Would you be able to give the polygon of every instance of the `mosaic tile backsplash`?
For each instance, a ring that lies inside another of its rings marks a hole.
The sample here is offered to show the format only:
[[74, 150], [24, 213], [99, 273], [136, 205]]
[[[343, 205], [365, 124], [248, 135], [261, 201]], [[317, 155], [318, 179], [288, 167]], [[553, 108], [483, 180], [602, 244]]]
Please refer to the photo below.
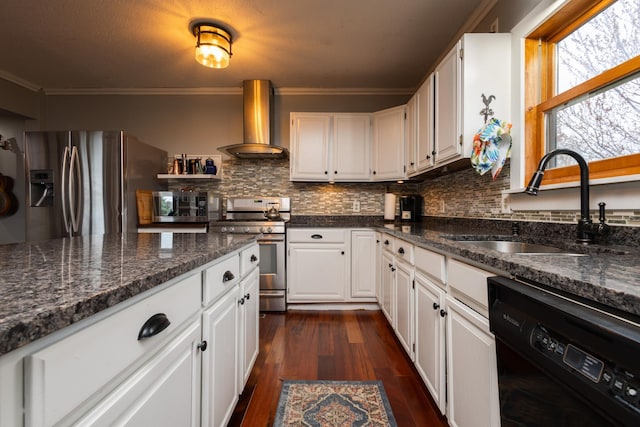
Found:
[[[383, 216], [384, 194], [389, 191], [397, 195], [412, 194], [421, 194], [425, 200], [424, 216], [491, 219], [564, 223], [576, 223], [579, 218], [579, 211], [526, 211], [511, 213], [502, 213], [502, 191], [509, 188], [509, 164], [505, 166], [498, 178], [494, 182], [489, 175], [479, 176], [470, 168], [419, 183], [400, 184], [390, 183], [306, 183], [289, 181], [289, 160], [252, 160], [228, 159], [223, 162], [223, 175], [220, 181], [178, 180], [168, 180], [171, 191], [187, 187], [197, 190], [216, 192], [224, 197], [269, 196], [290, 196], [293, 215], [330, 215]], [[630, 211], [607, 216], [607, 223], [616, 225], [640, 227], [640, 211]], [[360, 202], [360, 212], [352, 212], [353, 201]]]

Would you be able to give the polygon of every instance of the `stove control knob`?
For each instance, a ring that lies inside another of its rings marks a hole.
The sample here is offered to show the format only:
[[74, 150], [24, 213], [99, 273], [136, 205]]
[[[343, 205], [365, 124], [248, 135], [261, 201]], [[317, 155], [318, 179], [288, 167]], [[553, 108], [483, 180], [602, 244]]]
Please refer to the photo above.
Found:
[[272, 228], [271, 227], [267, 227], [266, 230], [267, 233], [271, 233], [272, 232]]
[[227, 228], [225, 227], [221, 227], [220, 230], [220, 232], [224, 233], [227, 232]]
[[231, 234], [232, 233], [235, 231], [234, 227], [229, 227], [228, 230]]
[[250, 228], [248, 227], [244, 227], [243, 231], [244, 233], [248, 233], [250, 232]]

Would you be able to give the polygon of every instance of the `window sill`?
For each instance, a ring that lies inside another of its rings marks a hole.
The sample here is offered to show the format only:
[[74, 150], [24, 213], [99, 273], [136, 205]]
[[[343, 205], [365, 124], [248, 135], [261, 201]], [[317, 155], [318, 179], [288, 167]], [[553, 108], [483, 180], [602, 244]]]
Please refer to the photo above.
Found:
[[[503, 213], [522, 211], [578, 211], [580, 206], [580, 200], [579, 183], [574, 182], [541, 186], [538, 196], [534, 197], [524, 193], [524, 188], [503, 190]], [[597, 211], [599, 202], [605, 202], [607, 211], [618, 210], [640, 210], [640, 175], [634, 175], [623, 178], [610, 178], [590, 181], [590, 209]]]

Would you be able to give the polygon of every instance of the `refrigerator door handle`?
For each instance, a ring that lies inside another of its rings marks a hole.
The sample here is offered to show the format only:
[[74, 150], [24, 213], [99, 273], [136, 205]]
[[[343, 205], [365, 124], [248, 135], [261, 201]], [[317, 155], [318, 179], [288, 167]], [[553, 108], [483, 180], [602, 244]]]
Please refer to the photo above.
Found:
[[70, 233], [69, 219], [67, 213], [67, 204], [69, 201], [70, 196], [70, 192], [66, 182], [67, 176], [67, 168], [71, 168], [70, 164], [68, 164], [69, 157], [69, 148], [68, 146], [64, 148], [62, 168], [61, 175], [61, 191], [62, 195], [61, 200], [63, 220], [66, 233]]
[[[69, 182], [71, 221], [73, 233], [77, 233], [79, 228], [81, 204], [76, 196], [78, 188], [82, 189], [82, 185], [80, 171], [80, 164], [78, 151], [76, 146], [73, 146], [71, 152], [71, 157], [69, 173]], [[76, 177], [78, 178], [78, 182], [76, 184]]]

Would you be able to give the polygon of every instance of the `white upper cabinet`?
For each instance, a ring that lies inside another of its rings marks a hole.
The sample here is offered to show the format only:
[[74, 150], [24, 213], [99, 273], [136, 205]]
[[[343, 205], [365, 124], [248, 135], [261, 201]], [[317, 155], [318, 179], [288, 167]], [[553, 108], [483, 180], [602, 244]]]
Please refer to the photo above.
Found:
[[370, 135], [371, 121], [371, 115], [367, 113], [291, 113], [291, 160], [290, 179], [304, 181], [370, 181], [371, 161], [371, 139]]
[[434, 106], [433, 74], [431, 74], [408, 102], [406, 112], [406, 133], [405, 138], [406, 142], [405, 146], [406, 166], [407, 176], [413, 176], [434, 167], [433, 144], [434, 120], [433, 114]]
[[291, 157], [290, 175], [291, 179], [318, 181], [324, 181], [329, 179], [329, 153], [331, 116], [327, 114], [301, 113], [291, 113], [291, 130], [290, 135]]
[[406, 106], [402, 105], [377, 112], [373, 114], [373, 145], [374, 149], [373, 168], [373, 178], [378, 181], [404, 179], [406, 174], [404, 154], [405, 150], [405, 114]]
[[473, 137], [484, 124], [484, 116], [479, 112], [485, 108], [483, 96], [487, 99], [493, 96], [489, 107], [493, 112], [493, 117], [509, 121], [510, 111], [510, 34], [499, 33], [482, 34], [474, 33], [465, 35], [437, 66], [434, 72], [435, 102], [435, 135], [434, 139], [435, 167], [441, 166], [456, 160], [470, 157], [473, 144]]

